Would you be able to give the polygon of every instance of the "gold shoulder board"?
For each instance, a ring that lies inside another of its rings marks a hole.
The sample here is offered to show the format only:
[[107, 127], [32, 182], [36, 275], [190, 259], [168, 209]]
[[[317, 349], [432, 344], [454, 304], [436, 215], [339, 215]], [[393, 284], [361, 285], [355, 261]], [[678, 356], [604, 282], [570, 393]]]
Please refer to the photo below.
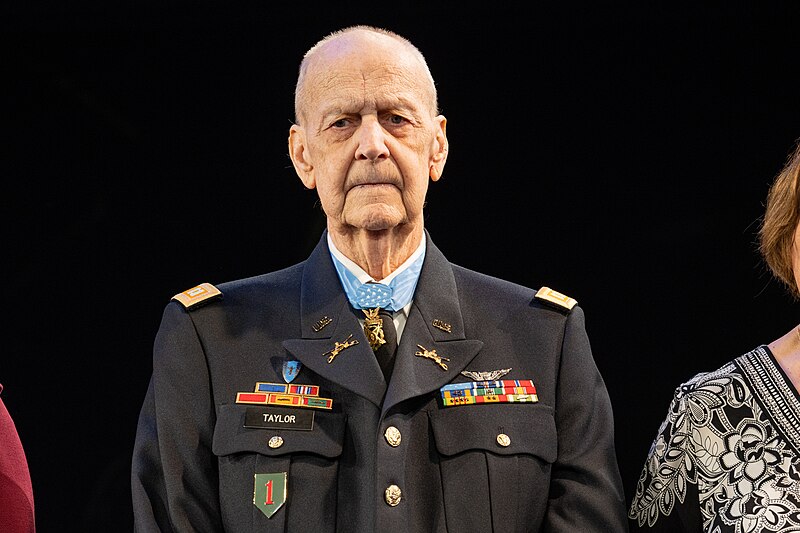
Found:
[[222, 292], [213, 285], [209, 283], [203, 283], [192, 288], [177, 294], [173, 296], [171, 300], [177, 301], [183, 305], [186, 309], [190, 309], [198, 307], [202, 304], [208, 303], [222, 296]]
[[548, 287], [544, 286], [539, 289], [535, 295], [535, 298], [543, 302], [555, 305], [563, 310], [571, 311], [577, 303], [576, 299], [571, 298]]

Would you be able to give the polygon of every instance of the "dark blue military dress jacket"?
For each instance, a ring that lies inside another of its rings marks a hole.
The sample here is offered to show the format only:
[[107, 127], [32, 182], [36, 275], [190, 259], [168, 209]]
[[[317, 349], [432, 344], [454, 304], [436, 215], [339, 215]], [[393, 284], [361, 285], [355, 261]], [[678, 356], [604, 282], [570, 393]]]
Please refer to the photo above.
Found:
[[[581, 307], [561, 308], [535, 299], [534, 290], [450, 264], [427, 235], [426, 256], [388, 386], [362, 329], [342, 289], [324, 235], [308, 260], [281, 271], [218, 285], [222, 296], [188, 308], [175, 300], [166, 306], [154, 346], [153, 373], [139, 420], [132, 466], [133, 505], [137, 532], [434, 532], [627, 532], [625, 501], [615, 453], [612, 410], [605, 385], [592, 356]], [[485, 403], [445, 406], [441, 389], [448, 384], [473, 382], [461, 371], [484, 372], [510, 369], [501, 380], [532, 380], [538, 401]], [[282, 407], [236, 403], [260, 383], [286, 385], [285, 370], [298, 360], [300, 371], [289, 383], [309, 386], [329, 408], [288, 405]], [[424, 349], [442, 358], [439, 362], [416, 354]], [[347, 338], [351, 344], [330, 356]]]

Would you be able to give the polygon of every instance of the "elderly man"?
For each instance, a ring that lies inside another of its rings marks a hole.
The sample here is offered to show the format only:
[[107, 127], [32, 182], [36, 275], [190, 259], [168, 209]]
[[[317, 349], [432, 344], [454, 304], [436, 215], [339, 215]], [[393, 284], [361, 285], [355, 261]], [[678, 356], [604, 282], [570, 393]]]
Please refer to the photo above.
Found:
[[308, 260], [280, 271], [216, 286], [205, 283], [179, 294], [166, 307], [155, 344], [153, 375], [140, 418], [133, 461], [133, 499], [137, 531], [443, 532], [488, 531], [626, 532], [625, 502], [615, 455], [612, 411], [606, 388], [593, 360], [581, 310], [575, 300], [546, 287], [534, 290], [449, 263], [424, 227], [423, 207], [429, 183], [441, 178], [448, 154], [445, 117], [438, 113], [436, 88], [423, 55], [407, 39], [385, 29], [355, 26], [328, 35], [307, 52], [301, 64], [295, 98], [296, 123], [290, 127], [288, 145], [295, 170], [306, 187], [317, 190], [328, 225]]

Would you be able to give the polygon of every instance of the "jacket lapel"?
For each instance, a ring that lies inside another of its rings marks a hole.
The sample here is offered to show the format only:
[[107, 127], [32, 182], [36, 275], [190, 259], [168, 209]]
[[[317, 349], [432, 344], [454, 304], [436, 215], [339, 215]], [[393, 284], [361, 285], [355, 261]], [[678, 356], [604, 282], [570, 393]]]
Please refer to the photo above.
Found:
[[[323, 232], [321, 239], [305, 264], [301, 290], [301, 334], [299, 338], [286, 339], [282, 342], [285, 349], [313, 372], [367, 399], [385, 412], [394, 405], [410, 398], [427, 394], [454, 380], [483, 347], [483, 341], [466, 339], [456, 283], [451, 265], [431, 240], [426, 229], [426, 255], [407, 322], [399, 344], [390, 386], [388, 390], [379, 366], [356, 316], [352, 311], [340, 283], [327, 246], [327, 232]], [[340, 350], [329, 364], [327, 359], [338, 343], [343, 343], [348, 339], [358, 342]], [[426, 350], [439, 356], [446, 369], [432, 359], [415, 355]]]
[[[351, 309], [333, 265], [327, 245], [327, 232], [323, 232], [322, 237], [307, 261], [302, 275], [301, 298], [301, 338], [286, 339], [282, 343], [285, 349], [309, 369], [323, 377], [367, 399], [380, 407], [386, 388], [383, 375], [358, 321]], [[344, 343], [348, 340], [358, 342], [340, 350], [329, 364], [329, 352], [335, 349], [337, 343]]]
[[[383, 406], [384, 413], [394, 405], [407, 399], [429, 393], [454, 380], [478, 353], [484, 344], [480, 340], [466, 339], [463, 319], [459, 303], [458, 292], [451, 265], [433, 243], [426, 230], [426, 257], [415, 292], [414, 301], [398, 349], [391, 381]], [[446, 369], [433, 359], [415, 355], [427, 351], [430, 355], [435, 351]]]

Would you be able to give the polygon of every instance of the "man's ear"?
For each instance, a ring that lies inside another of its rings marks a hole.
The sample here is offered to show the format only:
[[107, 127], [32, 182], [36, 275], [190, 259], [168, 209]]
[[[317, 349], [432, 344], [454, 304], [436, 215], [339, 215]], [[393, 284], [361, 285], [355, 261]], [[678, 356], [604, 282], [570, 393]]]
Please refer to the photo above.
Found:
[[288, 140], [289, 154], [296, 172], [306, 188], [310, 189], [314, 189], [316, 185], [313, 169], [313, 164], [309, 161], [305, 132], [301, 126], [294, 124], [290, 127], [290, 132]]
[[449, 146], [446, 134], [446, 119], [443, 115], [436, 116], [437, 126], [437, 130], [434, 142], [434, 151], [430, 163], [429, 174], [432, 181], [438, 181], [442, 174], [447, 158]]

